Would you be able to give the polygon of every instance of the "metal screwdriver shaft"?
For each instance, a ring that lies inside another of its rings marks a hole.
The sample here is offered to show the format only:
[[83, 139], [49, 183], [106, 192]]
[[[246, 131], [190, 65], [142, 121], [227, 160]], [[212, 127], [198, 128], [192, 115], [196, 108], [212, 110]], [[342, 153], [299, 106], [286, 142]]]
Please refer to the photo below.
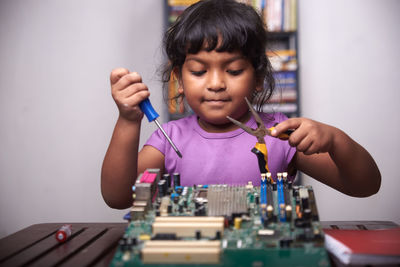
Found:
[[164, 130], [160, 124], [157, 119], [159, 116], [159, 115], [154, 109], [151, 104], [150, 100], [147, 98], [139, 104], [139, 106], [142, 111], [146, 116], [149, 122], [150, 122], [154, 121], [157, 126], [161, 131], [174, 150], [181, 159], [182, 157], [182, 155], [170, 138]]
[[175, 145], [164, 130], [156, 118], [154, 121], [163, 134], [166, 138], [172, 147], [180, 158], [182, 158], [182, 155]]

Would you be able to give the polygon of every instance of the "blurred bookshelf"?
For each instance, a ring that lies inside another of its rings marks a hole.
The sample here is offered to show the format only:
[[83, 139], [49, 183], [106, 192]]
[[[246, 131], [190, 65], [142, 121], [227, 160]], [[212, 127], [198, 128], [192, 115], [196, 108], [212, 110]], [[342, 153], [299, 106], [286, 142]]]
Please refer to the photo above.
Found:
[[[276, 84], [274, 93], [268, 103], [263, 106], [263, 111], [268, 113], [277, 112], [281, 112], [290, 117], [299, 117], [300, 111], [298, 72], [299, 70], [297, 60], [298, 56], [297, 51], [298, 42], [297, 29], [297, 10], [298, 4], [297, 0], [238, 0], [237, 1], [250, 5], [260, 13], [268, 30], [267, 37], [269, 42], [266, 48], [266, 53], [270, 60], [274, 71], [274, 76]], [[167, 27], [169, 27], [184, 10], [191, 4], [198, 2], [198, 0], [164, 0], [167, 20]], [[168, 111], [170, 120], [178, 119], [193, 113], [190, 108], [183, 99], [173, 99], [169, 101]], [[177, 81], [171, 79], [169, 86], [169, 93], [168, 95], [170, 99], [177, 95]]]

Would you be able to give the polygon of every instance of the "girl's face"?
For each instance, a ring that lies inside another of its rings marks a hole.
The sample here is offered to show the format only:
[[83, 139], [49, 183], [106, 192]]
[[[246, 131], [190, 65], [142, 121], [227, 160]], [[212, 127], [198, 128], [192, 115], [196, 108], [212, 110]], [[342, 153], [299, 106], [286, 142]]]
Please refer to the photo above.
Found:
[[179, 91], [184, 94], [188, 103], [199, 118], [199, 123], [202, 128], [211, 132], [223, 132], [232, 130], [238, 128], [225, 117], [228, 115], [240, 121], [244, 122], [249, 119], [248, 107], [244, 99], [246, 96], [251, 102], [253, 91], [262, 88], [257, 86], [255, 71], [250, 61], [243, 56], [241, 52], [221, 52], [201, 50], [198, 54], [187, 54], [186, 58], [181, 71]]

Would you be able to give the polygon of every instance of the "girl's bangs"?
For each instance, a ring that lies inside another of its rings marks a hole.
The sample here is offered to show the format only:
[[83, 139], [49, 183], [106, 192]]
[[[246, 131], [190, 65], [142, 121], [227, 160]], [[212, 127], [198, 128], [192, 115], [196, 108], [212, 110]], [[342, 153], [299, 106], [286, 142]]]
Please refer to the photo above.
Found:
[[243, 51], [245, 42], [244, 42], [238, 38], [242, 34], [234, 34], [230, 32], [226, 28], [222, 27], [217, 27], [213, 25], [200, 25], [197, 27], [193, 28], [187, 33], [185, 43], [186, 52], [191, 54], [195, 54], [202, 50], [210, 51], [215, 50], [218, 52], [231, 52], [236, 50]]

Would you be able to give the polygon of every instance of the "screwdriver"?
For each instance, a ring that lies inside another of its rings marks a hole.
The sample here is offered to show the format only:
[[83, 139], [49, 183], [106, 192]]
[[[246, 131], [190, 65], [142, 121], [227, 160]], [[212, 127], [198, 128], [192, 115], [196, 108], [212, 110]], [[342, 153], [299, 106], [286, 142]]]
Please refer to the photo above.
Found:
[[149, 122], [150, 122], [154, 121], [157, 126], [161, 131], [174, 150], [181, 159], [182, 157], [182, 155], [175, 145], [164, 130], [160, 124], [157, 119], [159, 116], [160, 115], [156, 112], [151, 104], [150, 100], [147, 98], [140, 103], [139, 106], [142, 111], [146, 116]]

